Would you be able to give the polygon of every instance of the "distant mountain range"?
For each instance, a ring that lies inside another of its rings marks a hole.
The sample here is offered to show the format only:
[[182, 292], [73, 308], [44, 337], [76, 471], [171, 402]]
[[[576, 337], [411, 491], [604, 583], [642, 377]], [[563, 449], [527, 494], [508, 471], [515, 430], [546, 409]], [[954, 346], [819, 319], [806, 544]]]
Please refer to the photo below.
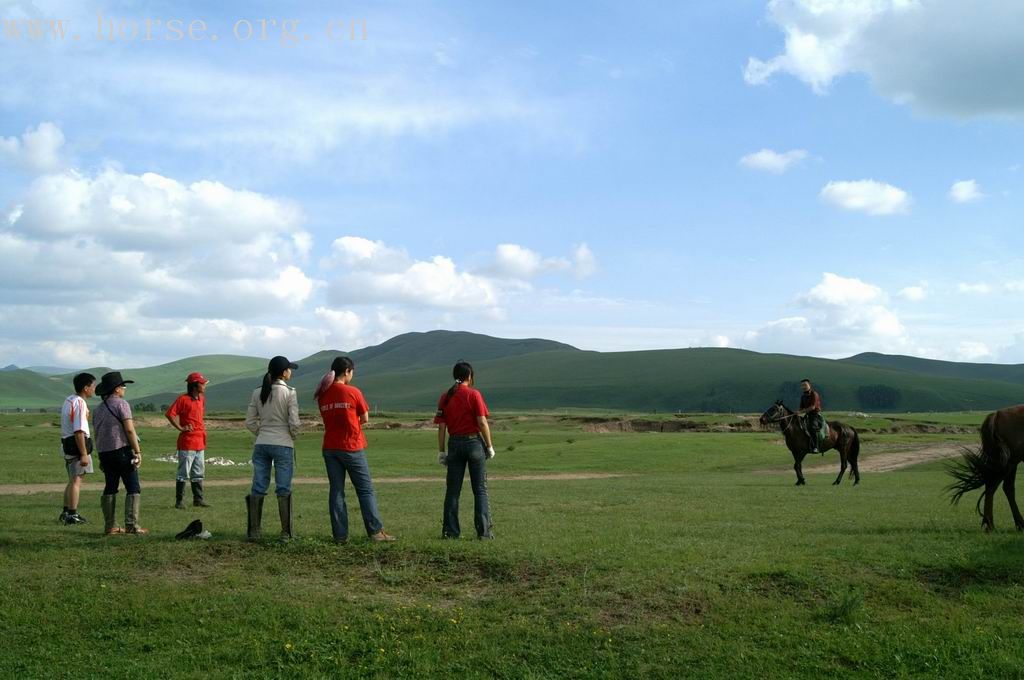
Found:
[[[451, 384], [451, 366], [460, 358], [473, 363], [478, 384], [493, 409], [537, 409], [584, 407], [632, 411], [673, 411], [758, 412], [780, 397], [793, 404], [798, 398], [798, 380], [810, 376], [822, 394], [827, 410], [854, 410], [867, 412], [986, 410], [1024, 401], [1024, 365], [971, 364], [871, 353], [835, 360], [714, 348], [613, 352], [584, 351], [562, 343], [540, 339], [514, 340], [453, 331], [402, 334], [381, 344], [348, 352], [325, 350], [301, 359], [291, 384], [298, 389], [301, 408], [312, 409], [312, 391], [334, 356], [345, 354], [356, 362], [356, 382], [373, 406], [384, 410], [433, 411], [439, 394]], [[125, 377], [137, 381], [129, 388], [129, 400], [164, 406], [183, 390], [186, 374], [199, 370], [212, 381], [208, 391], [208, 410], [243, 410], [266, 369], [266, 358], [225, 355], [196, 356], [149, 368], [121, 369]], [[56, 408], [70, 391], [71, 372], [54, 375], [16, 368], [0, 371], [0, 408]], [[96, 366], [88, 370], [98, 376], [110, 369]]]

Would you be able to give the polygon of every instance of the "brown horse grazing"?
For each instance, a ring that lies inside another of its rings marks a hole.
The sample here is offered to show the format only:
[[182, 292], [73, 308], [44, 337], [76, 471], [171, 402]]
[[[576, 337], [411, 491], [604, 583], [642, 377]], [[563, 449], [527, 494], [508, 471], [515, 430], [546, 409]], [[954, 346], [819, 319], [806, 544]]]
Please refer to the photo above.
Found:
[[[802, 462], [805, 456], [812, 451], [811, 441], [798, 421], [799, 417], [779, 400], [760, 417], [762, 427], [773, 424], [778, 424], [786, 439], [786, 443], [794, 458], [794, 467], [797, 477], [797, 486], [806, 484], [802, 471]], [[841, 465], [839, 473], [832, 485], [841, 484], [849, 462], [855, 485], [859, 484], [860, 478], [858, 464], [858, 459], [860, 448], [859, 435], [853, 428], [838, 421], [829, 421], [829, 436], [819, 449], [822, 453], [833, 448], [839, 453]]]
[[[957, 480], [946, 489], [952, 492], [952, 503], [957, 503], [967, 492], [983, 487], [985, 492], [978, 497], [977, 509], [982, 518], [982, 527], [987, 532], [993, 531], [993, 498], [1001, 483], [1011, 509], [1016, 527], [1020, 531], [1024, 531], [1024, 521], [1015, 499], [1015, 477], [1018, 465], [1024, 458], [1024, 405], [1000, 410], [987, 415], [980, 429], [982, 447], [978, 450], [965, 450], [960, 460], [947, 467], [947, 471]], [[982, 512], [982, 500], [985, 506]]]

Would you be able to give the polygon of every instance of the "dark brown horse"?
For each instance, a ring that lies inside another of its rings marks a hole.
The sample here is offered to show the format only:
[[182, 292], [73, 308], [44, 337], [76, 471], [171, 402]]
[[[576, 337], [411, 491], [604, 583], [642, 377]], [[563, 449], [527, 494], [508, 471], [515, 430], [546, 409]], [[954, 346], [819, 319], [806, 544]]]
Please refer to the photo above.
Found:
[[[797, 486], [806, 484], [802, 471], [802, 461], [813, 449], [810, 439], [799, 422], [799, 416], [786, 407], [782, 401], [778, 399], [760, 418], [761, 426], [778, 424], [785, 437], [786, 443], [794, 458], [794, 467], [797, 477]], [[841, 484], [849, 463], [855, 486], [859, 484], [860, 478], [858, 464], [858, 459], [860, 448], [859, 435], [853, 428], [838, 421], [829, 421], [829, 436], [820, 447], [821, 453], [834, 448], [839, 453], [841, 466], [839, 473], [832, 485]]]
[[1015, 499], [1015, 478], [1018, 465], [1024, 458], [1024, 406], [1015, 406], [991, 413], [985, 419], [980, 429], [981, 445], [980, 450], [965, 450], [960, 461], [948, 466], [947, 471], [957, 480], [946, 489], [952, 492], [952, 503], [957, 503], [963, 495], [975, 489], [984, 487], [984, 492], [978, 497], [977, 509], [982, 518], [982, 527], [987, 532], [993, 531], [993, 502], [995, 494], [1001, 483], [1011, 509], [1016, 527], [1020, 531], [1024, 531], [1024, 521]]

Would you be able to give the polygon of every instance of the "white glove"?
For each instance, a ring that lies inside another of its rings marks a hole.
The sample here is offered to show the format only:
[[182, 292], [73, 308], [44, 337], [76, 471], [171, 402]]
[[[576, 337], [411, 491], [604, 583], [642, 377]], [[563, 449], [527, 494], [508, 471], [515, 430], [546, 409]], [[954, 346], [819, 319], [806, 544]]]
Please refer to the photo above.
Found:
[[492, 459], [495, 455], [495, 450], [492, 446], [487, 448], [486, 457], [487, 461], [488, 460]]
[[447, 465], [447, 453], [444, 451], [439, 451], [437, 461], [441, 465]]

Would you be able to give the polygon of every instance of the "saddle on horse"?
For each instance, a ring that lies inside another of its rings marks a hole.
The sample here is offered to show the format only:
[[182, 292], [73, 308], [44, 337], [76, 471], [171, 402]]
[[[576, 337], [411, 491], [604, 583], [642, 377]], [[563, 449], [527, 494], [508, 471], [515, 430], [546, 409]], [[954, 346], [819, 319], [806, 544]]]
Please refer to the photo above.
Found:
[[812, 412], [802, 418], [803, 429], [812, 443], [813, 452], [823, 452], [825, 448], [826, 443], [831, 440], [831, 434], [829, 426], [826, 419], [819, 413]]

